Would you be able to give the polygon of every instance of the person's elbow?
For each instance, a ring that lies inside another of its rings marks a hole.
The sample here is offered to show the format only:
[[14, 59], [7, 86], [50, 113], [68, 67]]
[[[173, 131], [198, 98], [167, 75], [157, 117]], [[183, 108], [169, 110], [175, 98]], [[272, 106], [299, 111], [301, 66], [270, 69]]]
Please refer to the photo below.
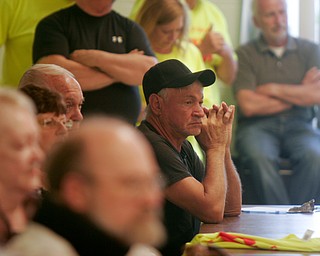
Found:
[[147, 59], [146, 64], [146, 68], [147, 70], [158, 63], [158, 62], [157, 58], [156, 58], [152, 56], [148, 56]]
[[256, 109], [252, 108], [248, 103], [248, 105], [246, 104], [243, 104], [239, 105], [239, 106], [241, 110], [242, 115], [246, 117], [251, 117], [255, 115], [255, 111], [254, 110]]
[[223, 220], [224, 216], [224, 207], [219, 206], [215, 205], [212, 205], [201, 211], [200, 216], [198, 216], [201, 221], [205, 223], [219, 223]]
[[224, 83], [226, 85], [231, 87], [233, 84], [236, 78], [237, 71], [238, 67], [237, 68], [237, 63], [235, 63], [234, 65], [233, 63], [233, 68], [230, 68], [230, 71], [224, 76], [222, 80]]
[[220, 78], [226, 86], [227, 86], [231, 87], [235, 79], [235, 74], [229, 74], [229, 75], [222, 77], [220, 77]]
[[241, 206], [234, 209], [227, 211], [224, 213], [224, 217], [236, 217], [240, 215], [241, 213], [241, 207]]
[[207, 223], [219, 223], [223, 221], [224, 217], [236, 217], [240, 215], [241, 213], [241, 204], [237, 207], [233, 207], [233, 209], [227, 210], [223, 206], [213, 205], [210, 207], [208, 207], [202, 211], [201, 212], [198, 217], [202, 222]]

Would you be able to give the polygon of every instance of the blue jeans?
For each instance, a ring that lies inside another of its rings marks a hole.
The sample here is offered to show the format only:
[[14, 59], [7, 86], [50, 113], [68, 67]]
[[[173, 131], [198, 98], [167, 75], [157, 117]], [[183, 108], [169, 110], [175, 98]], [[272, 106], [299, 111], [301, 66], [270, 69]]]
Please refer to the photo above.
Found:
[[[238, 124], [236, 132], [236, 145], [240, 163], [240, 168], [249, 169], [255, 192], [260, 204], [301, 204], [313, 198], [316, 200], [316, 203], [320, 203], [320, 134], [319, 130], [313, 127], [311, 122], [295, 118], [282, 116], [271, 116], [273, 117], [260, 118], [247, 122]], [[290, 177], [289, 186], [286, 187], [279, 173], [279, 163], [280, 157], [285, 157], [289, 159], [293, 167], [292, 169], [293, 173]]]

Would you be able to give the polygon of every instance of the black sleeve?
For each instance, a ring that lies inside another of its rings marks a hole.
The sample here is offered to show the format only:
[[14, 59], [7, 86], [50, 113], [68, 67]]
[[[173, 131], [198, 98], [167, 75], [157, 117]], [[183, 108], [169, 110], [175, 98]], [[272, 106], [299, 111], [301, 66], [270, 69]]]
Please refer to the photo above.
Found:
[[127, 48], [129, 52], [135, 49], [141, 50], [144, 51], [144, 54], [150, 56], [155, 56], [155, 55], [152, 49], [149, 41], [145, 32], [141, 26], [137, 23], [130, 20], [130, 22], [132, 22], [133, 23], [130, 31], [128, 37], [128, 43]]
[[41, 58], [50, 55], [55, 54], [62, 55], [68, 58], [69, 54], [69, 45], [67, 37], [64, 29], [59, 19], [58, 15], [54, 14], [47, 17], [41, 20], [38, 24], [36, 28], [34, 40], [33, 45], [33, 63], [35, 63]]
[[178, 154], [174, 152], [175, 151], [164, 142], [159, 142], [152, 145], [154, 149], [157, 158], [161, 171], [164, 175], [166, 186], [169, 186], [187, 177], [191, 177], [191, 175], [187, 169], [187, 168]]

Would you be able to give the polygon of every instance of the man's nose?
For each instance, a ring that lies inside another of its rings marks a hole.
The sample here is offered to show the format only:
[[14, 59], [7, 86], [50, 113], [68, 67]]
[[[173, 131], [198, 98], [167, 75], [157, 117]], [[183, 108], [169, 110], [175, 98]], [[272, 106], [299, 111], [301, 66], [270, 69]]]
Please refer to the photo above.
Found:
[[73, 110], [68, 113], [67, 113], [66, 117], [67, 115], [67, 119], [71, 119], [74, 122], [81, 122], [83, 120], [83, 116], [81, 112], [80, 108], [74, 108]]
[[193, 111], [194, 115], [201, 117], [201, 118], [204, 117], [205, 114], [203, 109], [202, 105], [198, 105], [194, 111], [194, 113]]

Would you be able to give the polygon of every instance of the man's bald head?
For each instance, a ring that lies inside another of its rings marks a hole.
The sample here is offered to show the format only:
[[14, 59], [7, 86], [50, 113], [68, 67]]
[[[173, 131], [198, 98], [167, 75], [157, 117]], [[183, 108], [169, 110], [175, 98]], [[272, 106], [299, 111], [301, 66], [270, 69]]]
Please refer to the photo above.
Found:
[[56, 200], [60, 201], [74, 211], [87, 216], [98, 226], [114, 235], [128, 244], [139, 242], [155, 245], [159, 245], [164, 240], [165, 231], [161, 221], [162, 203], [163, 197], [159, 182], [159, 168], [151, 146], [142, 134], [132, 126], [121, 120], [103, 117], [94, 117], [84, 121], [79, 130], [72, 134], [53, 154], [49, 159], [46, 170], [48, 175], [49, 189]]
[[41, 87], [46, 87], [56, 91], [62, 94], [66, 103], [67, 109], [67, 118], [75, 122], [76, 129], [78, 127], [78, 123], [83, 120], [83, 117], [80, 110], [84, 100], [82, 91], [80, 85], [72, 73], [62, 67], [54, 64], [35, 64], [25, 72], [21, 79], [19, 84], [19, 88], [23, 87], [29, 84], [32, 84]]

